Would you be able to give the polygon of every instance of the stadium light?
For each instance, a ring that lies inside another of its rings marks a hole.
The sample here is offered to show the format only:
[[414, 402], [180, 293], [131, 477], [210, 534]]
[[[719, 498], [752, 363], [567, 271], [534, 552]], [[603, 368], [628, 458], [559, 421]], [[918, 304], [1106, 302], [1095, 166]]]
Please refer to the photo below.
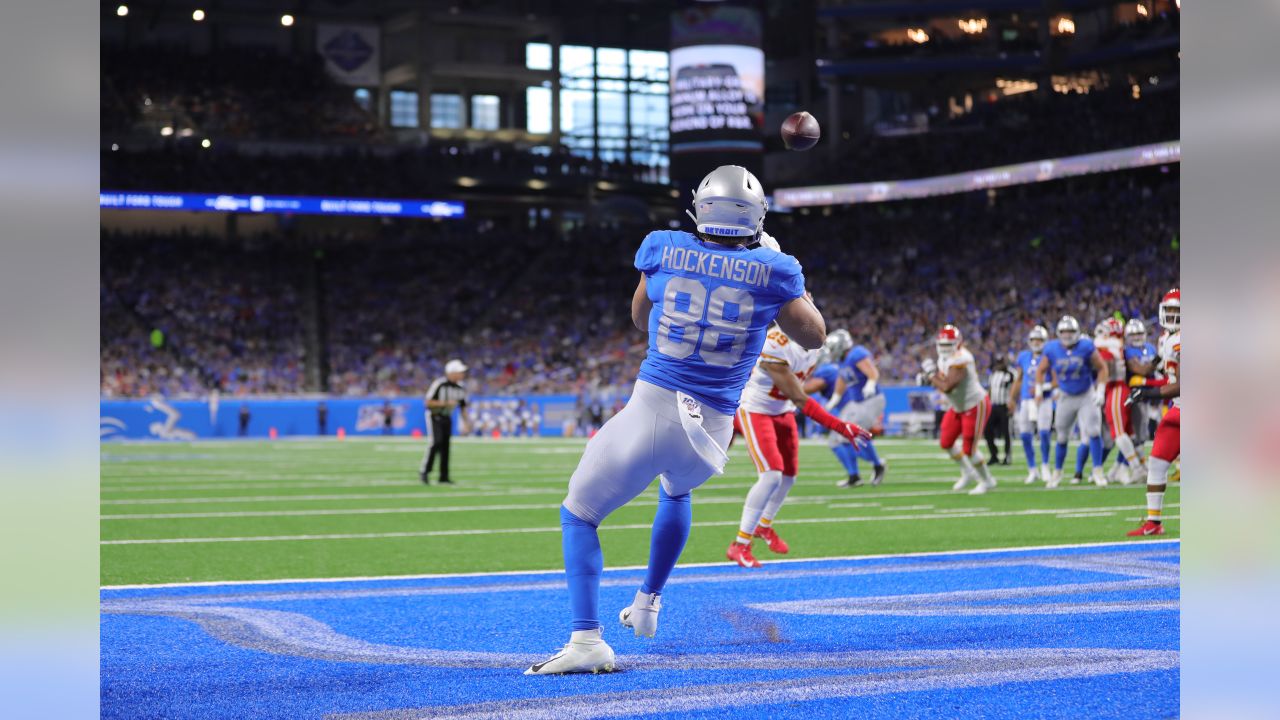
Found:
[[165, 126], [160, 129], [160, 135], [167, 137], [172, 135], [174, 131], [171, 126]]
[[128, 15], [129, 9], [127, 5], [121, 4], [116, 9], [116, 14], [120, 17], [124, 17]]
[[537, 190], [541, 190], [546, 188], [548, 184], [544, 181], [539, 179], [532, 179], [527, 181], [526, 185], [531, 189]]
[[201, 142], [201, 147], [205, 149], [209, 149], [212, 144], [210, 139], [204, 138]]
[[1148, 17], [1149, 13], [1147, 8], [1144, 4], [1140, 3], [1136, 5], [1136, 11], [1138, 15], [1144, 17]]
[[195, 9], [192, 13], [192, 20], [196, 22], [201, 22], [205, 19], [206, 15], [205, 11], [201, 9]]
[[928, 42], [930, 38], [927, 32], [922, 28], [907, 28], [907, 35], [908, 39], [918, 44], [922, 44]]
[[1060, 34], [1070, 35], [1075, 33], [1076, 27], [1073, 19], [1064, 16], [1059, 18], [1056, 25], [1057, 32]]
[[982, 33], [987, 27], [989, 22], [984, 18], [978, 18], [963, 18], [958, 20], [959, 29], [966, 34], [973, 35]]
[[283, 14], [280, 18], [280, 24], [285, 27], [291, 27], [294, 23], [294, 17], [290, 14]]
[[478, 181], [476, 178], [467, 176], [459, 176], [456, 181], [458, 185], [469, 188], [477, 185]]

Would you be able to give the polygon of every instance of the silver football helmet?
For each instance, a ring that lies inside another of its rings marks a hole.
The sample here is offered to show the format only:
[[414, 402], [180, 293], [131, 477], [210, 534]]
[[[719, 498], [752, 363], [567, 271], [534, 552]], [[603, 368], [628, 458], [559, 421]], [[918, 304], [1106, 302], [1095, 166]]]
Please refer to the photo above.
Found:
[[1079, 321], [1072, 316], [1066, 315], [1061, 318], [1058, 323], [1056, 329], [1058, 338], [1065, 347], [1072, 347], [1079, 341], [1081, 333]]
[[1030, 332], [1028, 336], [1028, 347], [1035, 353], [1041, 352], [1049, 338], [1048, 329], [1041, 325], [1036, 325]]
[[768, 206], [763, 187], [757, 178], [745, 168], [734, 165], [726, 165], [717, 168], [703, 178], [693, 195], [693, 211], [686, 211], [694, 221], [698, 232], [710, 236], [730, 238], [755, 238], [762, 230], [763, 222]]
[[844, 329], [838, 329], [828, 334], [824, 344], [824, 350], [832, 362], [840, 363], [853, 345], [853, 341], [850, 333]]
[[1147, 329], [1145, 324], [1140, 318], [1132, 318], [1126, 323], [1124, 331], [1125, 337], [1128, 345], [1132, 347], [1141, 347], [1146, 343], [1147, 337]]

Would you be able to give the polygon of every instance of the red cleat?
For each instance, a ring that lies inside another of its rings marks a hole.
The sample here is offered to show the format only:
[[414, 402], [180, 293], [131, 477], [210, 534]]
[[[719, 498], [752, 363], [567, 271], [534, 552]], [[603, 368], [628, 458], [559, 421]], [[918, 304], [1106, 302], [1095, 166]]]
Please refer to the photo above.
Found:
[[757, 568], [761, 567], [761, 563], [752, 555], [750, 544], [744, 544], [734, 541], [729, 547], [726, 553], [727, 558], [735, 562], [739, 565], [745, 568]]
[[754, 536], [765, 540], [770, 551], [777, 554], [787, 554], [790, 550], [788, 544], [778, 536], [775, 530], [771, 527], [756, 526]]
[[1147, 520], [1138, 528], [1128, 532], [1126, 536], [1133, 537], [1139, 537], [1155, 535], [1161, 535], [1166, 532], [1162, 523]]

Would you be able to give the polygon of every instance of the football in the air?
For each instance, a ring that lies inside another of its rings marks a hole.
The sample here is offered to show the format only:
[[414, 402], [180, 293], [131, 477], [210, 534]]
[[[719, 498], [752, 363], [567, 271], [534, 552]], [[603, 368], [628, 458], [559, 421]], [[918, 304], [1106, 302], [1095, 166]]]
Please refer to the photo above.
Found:
[[790, 150], [802, 151], [810, 149], [819, 141], [821, 133], [818, 121], [809, 112], [801, 111], [791, 114], [781, 125], [781, 135], [785, 147]]

